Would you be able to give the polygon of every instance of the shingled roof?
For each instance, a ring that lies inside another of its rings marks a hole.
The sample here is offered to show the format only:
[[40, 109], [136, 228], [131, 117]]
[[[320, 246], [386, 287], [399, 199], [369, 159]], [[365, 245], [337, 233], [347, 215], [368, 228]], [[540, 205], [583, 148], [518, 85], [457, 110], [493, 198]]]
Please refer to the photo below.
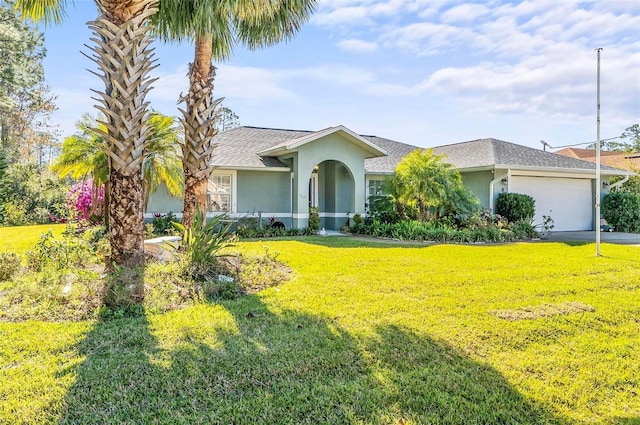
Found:
[[[461, 170], [487, 168], [533, 168], [583, 171], [595, 171], [594, 163], [491, 138], [434, 147], [434, 153], [445, 155], [445, 160]], [[217, 146], [214, 152], [213, 166], [227, 168], [265, 168], [288, 168], [275, 157], [258, 155], [259, 153], [301, 138], [312, 135], [317, 132], [297, 130], [276, 129], [245, 126], [222, 132], [215, 137]], [[360, 135], [360, 136], [388, 153], [386, 156], [365, 159], [365, 172], [375, 174], [383, 174], [392, 173], [401, 159], [413, 150], [422, 148], [375, 136]], [[602, 165], [602, 170], [614, 172], [608, 174], [628, 174], [620, 169]]]
[[310, 131], [304, 131], [277, 129], [272, 129], [253, 127], [238, 127], [218, 134], [215, 139], [216, 147], [214, 153], [213, 166], [218, 167], [243, 168], [259, 168], [288, 167], [274, 157], [262, 157], [257, 153], [280, 144], [288, 140], [297, 138], [314, 133]]
[[[311, 131], [276, 129], [245, 126], [219, 133], [216, 137], [215, 142], [217, 146], [214, 152], [213, 166], [217, 167], [236, 168], [259, 168], [288, 167], [275, 157], [258, 155], [259, 153], [273, 148], [316, 133]], [[374, 136], [360, 135], [365, 139], [387, 152], [388, 155], [369, 159], [365, 159], [365, 170], [369, 173], [392, 173], [400, 159], [413, 150], [420, 149], [417, 147]]]
[[[595, 171], [595, 163], [565, 156], [491, 138], [488, 138], [435, 147], [434, 152], [445, 156], [445, 161], [450, 163], [460, 170], [476, 168], [533, 168], [584, 171]], [[621, 170], [607, 166], [602, 166], [601, 170], [617, 172], [615, 174], [627, 174]]]

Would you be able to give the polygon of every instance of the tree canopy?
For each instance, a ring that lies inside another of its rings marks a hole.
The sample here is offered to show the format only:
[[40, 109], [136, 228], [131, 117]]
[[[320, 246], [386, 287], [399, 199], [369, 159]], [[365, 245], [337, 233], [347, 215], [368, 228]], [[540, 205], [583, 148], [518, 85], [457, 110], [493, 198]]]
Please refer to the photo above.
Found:
[[13, 1], [0, 0], [0, 148], [4, 149], [8, 162], [43, 162], [46, 150], [56, 147], [55, 138], [48, 123], [50, 113], [55, 110], [54, 97], [44, 82], [44, 73], [42, 62], [46, 54], [43, 35], [37, 28], [22, 19], [15, 10]]
[[462, 179], [459, 172], [450, 164], [444, 161], [444, 156], [434, 154], [432, 149], [423, 150], [417, 149], [403, 158], [397, 166], [392, 182], [397, 199], [410, 208], [414, 208], [420, 220], [428, 220], [448, 213], [467, 212], [477, 208], [478, 201], [475, 197], [462, 183]]
[[[150, 133], [143, 163], [143, 177], [145, 188], [145, 206], [148, 201], [149, 194], [155, 192], [160, 184], [165, 184], [170, 194], [177, 196], [182, 195], [182, 170], [179, 149], [181, 133], [173, 118], [154, 112], [149, 119]], [[62, 145], [62, 152], [53, 164], [51, 168], [61, 176], [69, 176], [75, 179], [92, 178], [96, 185], [104, 185], [108, 182], [109, 172], [108, 157], [105, 153], [106, 143], [101, 134], [93, 129], [105, 126], [88, 114], [84, 114], [82, 118], [76, 123], [77, 133], [65, 139]]]

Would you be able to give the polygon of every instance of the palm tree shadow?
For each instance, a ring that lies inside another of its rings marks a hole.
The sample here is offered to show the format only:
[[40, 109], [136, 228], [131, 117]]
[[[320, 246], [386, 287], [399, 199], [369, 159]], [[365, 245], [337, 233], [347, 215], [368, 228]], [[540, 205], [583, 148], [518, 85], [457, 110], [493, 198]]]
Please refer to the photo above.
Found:
[[80, 354], [85, 357], [83, 362], [74, 369], [76, 380], [65, 396], [63, 413], [58, 423], [63, 424], [112, 423], [141, 422], [151, 408], [145, 396], [158, 390], [158, 379], [152, 379], [156, 372], [149, 360], [158, 350], [156, 338], [149, 332], [149, 325], [146, 316], [98, 321], [77, 348]]
[[377, 335], [369, 339], [367, 348], [378, 361], [386, 379], [388, 388], [386, 404], [395, 406], [418, 423], [448, 423], [452, 424], [479, 423], [505, 424], [509, 423], [532, 424], [565, 423], [565, 421], [555, 417], [541, 406], [535, 406], [521, 394], [498, 372], [489, 365], [477, 362], [458, 352], [447, 343], [418, 335], [411, 330], [392, 325], [377, 328]]
[[[549, 413], [532, 405], [496, 371], [460, 355], [447, 345], [394, 326], [378, 327], [372, 335], [347, 332], [338, 320], [292, 310], [280, 310], [265, 304], [259, 296], [251, 295], [238, 300], [203, 306], [150, 319], [141, 317], [98, 322], [78, 348], [86, 359], [74, 369], [77, 379], [65, 397], [65, 410], [58, 423], [219, 423], [223, 424], [394, 423], [411, 420], [417, 423], [561, 423]], [[220, 323], [221, 312], [228, 316], [232, 325]]]

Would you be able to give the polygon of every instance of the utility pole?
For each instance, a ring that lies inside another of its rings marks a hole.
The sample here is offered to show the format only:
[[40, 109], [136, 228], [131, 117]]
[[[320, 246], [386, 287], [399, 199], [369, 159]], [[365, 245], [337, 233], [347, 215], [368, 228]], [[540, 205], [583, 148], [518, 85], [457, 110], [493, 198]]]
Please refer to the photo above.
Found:
[[596, 184], [595, 205], [596, 227], [596, 255], [601, 256], [600, 246], [601, 240], [601, 220], [600, 216], [601, 190], [601, 162], [600, 119], [600, 111], [601, 107], [600, 102], [600, 70], [601, 54], [602, 48], [596, 48], [597, 56], [597, 126], [596, 149]]

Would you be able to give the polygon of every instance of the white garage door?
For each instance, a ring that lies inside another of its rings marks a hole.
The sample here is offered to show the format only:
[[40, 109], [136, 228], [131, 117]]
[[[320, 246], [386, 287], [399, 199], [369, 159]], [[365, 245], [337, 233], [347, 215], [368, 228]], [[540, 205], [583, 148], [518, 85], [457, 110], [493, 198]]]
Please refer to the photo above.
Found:
[[593, 230], [593, 202], [591, 180], [585, 179], [513, 176], [510, 181], [509, 192], [528, 194], [535, 199], [535, 216], [534, 223], [538, 224], [542, 222], [542, 215], [550, 215], [554, 221], [554, 230], [560, 231]]

